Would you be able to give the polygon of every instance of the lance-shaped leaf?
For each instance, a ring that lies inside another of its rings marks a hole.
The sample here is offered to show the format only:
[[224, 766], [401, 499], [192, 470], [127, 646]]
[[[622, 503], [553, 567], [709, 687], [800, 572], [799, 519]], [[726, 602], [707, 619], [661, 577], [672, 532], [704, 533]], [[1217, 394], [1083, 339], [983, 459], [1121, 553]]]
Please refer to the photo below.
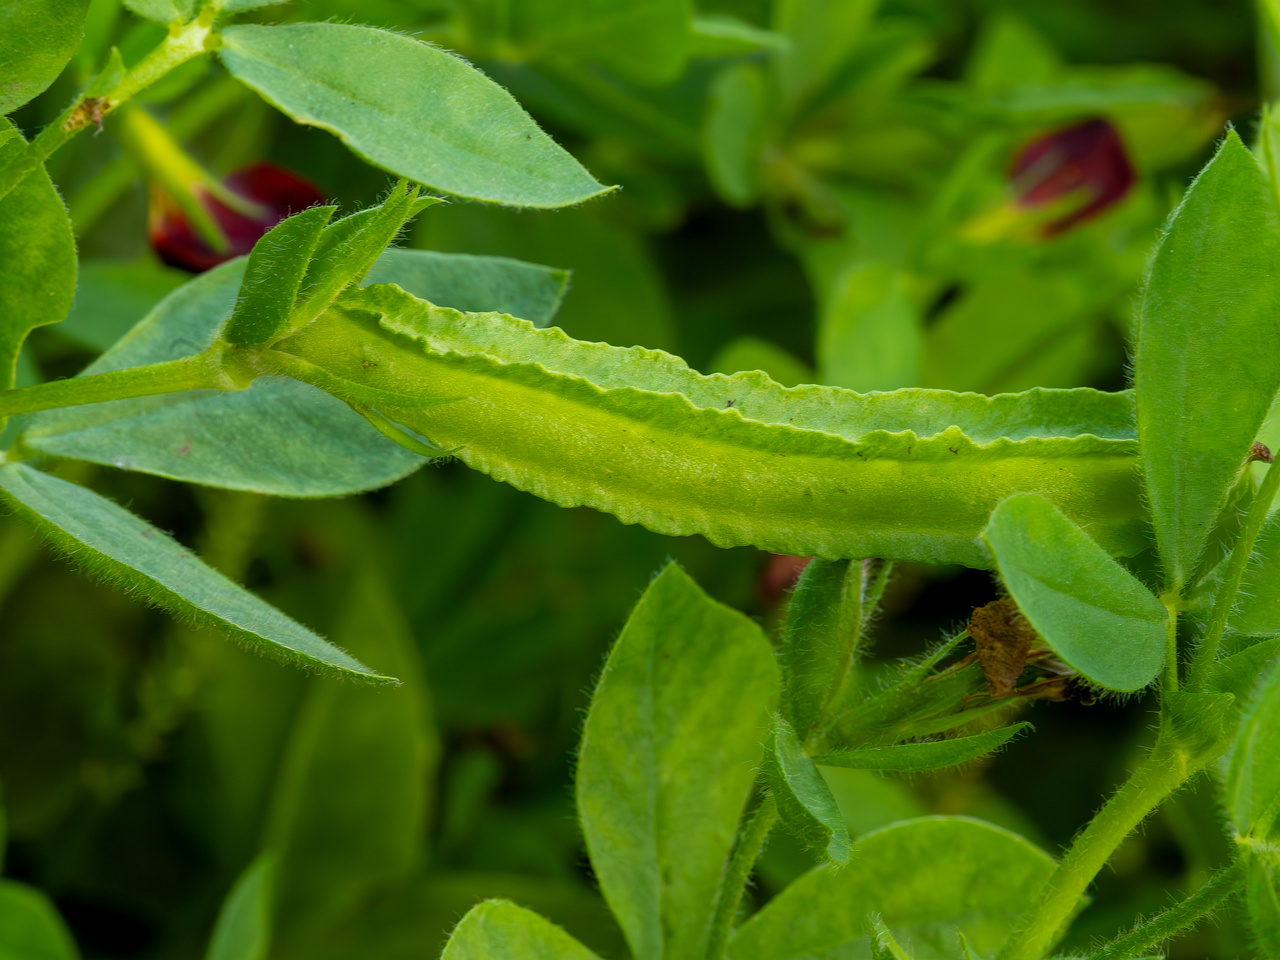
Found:
[[187, 21], [194, 15], [196, 6], [195, 0], [124, 0], [125, 6], [143, 18], [166, 24], [176, 20]]
[[776, 705], [778, 678], [772, 650], [760, 628], [746, 617], [711, 600], [676, 565], [668, 565], [651, 584], [625, 626], [607, 662], [585, 724], [577, 775], [578, 805], [594, 872], [637, 960], [702, 955], [724, 864], [753, 784], [770, 715]]
[[114, 503], [85, 488], [44, 473], [20, 462], [0, 466], [0, 499], [31, 524], [57, 548], [94, 573], [140, 595], [182, 617], [219, 629], [262, 652], [302, 664], [376, 682], [395, 682], [375, 672], [212, 569], [164, 533]]
[[1159, 549], [1169, 588], [1180, 589], [1190, 580], [1211, 530], [1245, 464], [1249, 451], [1280, 384], [1280, 352], [1275, 349], [1280, 301], [1280, 229], [1273, 192], [1265, 174], [1234, 132], [1230, 132], [1212, 161], [1197, 178], [1173, 216], [1151, 262], [1139, 314], [1139, 334], [1134, 364], [1138, 436], [1143, 454], [1143, 468]]
[[263, 855], [255, 859], [238, 878], [221, 907], [206, 956], [206, 960], [266, 960], [270, 947], [274, 873], [274, 857]]
[[[47, 173], [41, 168], [30, 173], [0, 199], [0, 316], [0, 390], [12, 387], [18, 354], [28, 334], [36, 327], [62, 320], [70, 309], [75, 290], [76, 264], [75, 244], [67, 212]], [[21, 136], [8, 120], [0, 119], [0, 144], [21, 142]]]
[[7, 115], [44, 91], [57, 77], [79, 44], [89, 0], [43, 0], [39, 3], [5, 2], [0, 7], [0, 115]]
[[861, 631], [862, 612], [861, 597], [862, 584], [861, 565], [847, 561], [827, 561], [815, 559], [806, 566], [789, 601], [779, 643], [779, 659], [783, 680], [781, 712], [796, 736], [805, 739], [844, 680], [852, 664]]
[[1255, 542], [1253, 551], [1228, 622], [1233, 631], [1251, 636], [1280, 637], [1280, 515], [1272, 515], [1264, 524]]
[[1247, 841], [1242, 845], [1241, 854], [1246, 862], [1245, 899], [1249, 927], [1260, 958], [1267, 960], [1280, 960], [1280, 858], [1273, 845]]
[[873, 933], [872, 915], [878, 915], [910, 957], [954, 957], [958, 954], [956, 931], [962, 932], [975, 952], [988, 957], [998, 949], [1023, 910], [1030, 906], [1054, 867], [1054, 861], [1023, 838], [991, 824], [964, 818], [931, 817], [897, 823], [866, 835], [854, 843], [850, 867], [819, 866], [790, 885], [738, 929], [730, 943], [731, 960], [800, 960], [815, 957], [866, 956], [868, 934]]
[[369, 27], [320, 22], [271, 26], [241, 25], [223, 29], [220, 54], [229, 71], [298, 122], [335, 132], [359, 155], [395, 174], [460, 197], [528, 207], [549, 208], [575, 204], [607, 191], [578, 162], [550, 139], [506, 91], [457, 56], [405, 36]]
[[998, 749], [1032, 725], [1025, 721], [1010, 726], [970, 736], [932, 742], [910, 743], [829, 752], [813, 757], [813, 762], [819, 765], [845, 768], [905, 772], [923, 772], [961, 765], [973, 761]]
[[977, 539], [997, 502], [1012, 493], [1031, 489], [1050, 498], [1117, 552], [1134, 552], [1144, 543], [1126, 395], [1083, 390], [1046, 391], [991, 397], [922, 390], [864, 395], [829, 387], [782, 388], [761, 373], [701, 376], [676, 357], [657, 351], [578, 342], [557, 329], [540, 330], [516, 318], [445, 310], [386, 285], [350, 291], [316, 321], [275, 348], [307, 364], [290, 364], [289, 374], [308, 378], [316, 368], [346, 384], [402, 396], [401, 405], [376, 405], [384, 415], [487, 473], [562, 505], [589, 505], [666, 534], [700, 534], [721, 546], [750, 544], [779, 553], [837, 558], [884, 557], [990, 565], [990, 555]]
[[507, 901], [490, 900], [473, 907], [463, 918], [450, 936], [441, 960], [498, 960], [504, 958], [527, 960], [599, 960], [596, 955], [563, 930], [536, 914]]
[[72, 938], [57, 910], [42, 892], [30, 886], [9, 880], [0, 879], [0, 957], [28, 960], [79, 960], [80, 955]]
[[280, 222], [260, 238], [249, 255], [236, 305], [224, 331], [224, 339], [233, 344], [256, 344], [265, 342], [285, 331], [313, 252], [336, 206], [320, 206], [305, 210]]
[[1139, 690], [1155, 678], [1164, 662], [1166, 611], [1162, 603], [1135, 577], [1110, 557], [1088, 534], [1041, 496], [1025, 494], [1008, 498], [996, 508], [983, 535], [994, 556], [997, 569], [1024, 616], [1059, 657], [1091, 682], [1113, 691]]
[[1274, 842], [1276, 822], [1280, 814], [1280, 668], [1273, 664], [1258, 684], [1252, 700], [1246, 708], [1231, 749], [1223, 785], [1223, 799], [1228, 816], [1238, 835]]
[[834, 863], [846, 863], [850, 856], [850, 835], [839, 806], [814, 762], [806, 755], [794, 731], [784, 719], [778, 717], [771, 737], [765, 748], [764, 772], [782, 819], [786, 826], [807, 845]]

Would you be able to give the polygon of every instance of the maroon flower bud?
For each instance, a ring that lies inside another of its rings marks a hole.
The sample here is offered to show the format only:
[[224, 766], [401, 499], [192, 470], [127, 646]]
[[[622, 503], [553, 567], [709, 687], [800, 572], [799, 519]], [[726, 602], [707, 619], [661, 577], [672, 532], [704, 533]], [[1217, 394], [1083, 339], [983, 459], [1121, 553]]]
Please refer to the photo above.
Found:
[[1066, 212], [1043, 226], [1043, 236], [1051, 236], [1097, 215], [1123, 198], [1134, 182], [1135, 175], [1116, 127], [1104, 119], [1095, 119], [1037, 137], [1019, 151], [1010, 169], [1010, 180], [1016, 194], [1015, 205], [1024, 208], [1038, 208], [1056, 204], [1064, 206]]
[[[263, 162], [235, 171], [222, 180], [222, 186], [231, 196], [220, 199], [197, 183], [191, 188], [200, 204], [208, 213], [226, 241], [225, 249], [216, 249], [171, 198], [159, 186], [153, 187], [149, 226], [150, 243], [158, 255], [166, 264], [193, 272], [202, 272], [236, 256], [248, 253], [263, 234], [284, 218], [326, 200], [315, 185], [283, 168]], [[232, 205], [226, 201], [242, 200]]]

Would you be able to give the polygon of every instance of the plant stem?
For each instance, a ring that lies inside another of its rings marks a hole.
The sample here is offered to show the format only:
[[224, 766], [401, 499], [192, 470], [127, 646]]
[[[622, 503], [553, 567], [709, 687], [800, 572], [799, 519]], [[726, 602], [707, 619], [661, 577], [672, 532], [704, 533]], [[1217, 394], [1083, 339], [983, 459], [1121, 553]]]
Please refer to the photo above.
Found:
[[1239, 859], [1216, 873], [1191, 896], [1161, 913], [1147, 920], [1135, 929], [1114, 939], [1099, 951], [1088, 956], [1087, 960], [1129, 960], [1192, 926], [1238, 890], [1244, 879], [1244, 860]]
[[206, 353], [188, 358], [61, 380], [0, 392], [0, 419], [20, 414], [71, 406], [179, 392], [192, 389], [237, 389], [241, 384], [232, 383], [214, 355]]
[[1161, 683], [1162, 693], [1166, 694], [1177, 691], [1179, 686], [1179, 657], [1177, 639], [1178, 613], [1178, 599], [1177, 595], [1161, 597], [1167, 611], [1165, 664]]
[[738, 840], [725, 871], [712, 921], [706, 956], [707, 960], [721, 960], [725, 955], [743, 893], [752, 869], [762, 850], [769, 833], [778, 820], [776, 803], [771, 795], [766, 795], [755, 809], [740, 833]]
[[1151, 752], [1074, 841], [1046, 883], [1037, 901], [1020, 920], [996, 960], [1038, 960], [1059, 936], [1077, 908], [1082, 895], [1119, 845], [1158, 805], [1207, 761], [1193, 764], [1187, 754], [1172, 744], [1172, 738], [1162, 725], [1160, 738]]
[[124, 72], [115, 84], [93, 96], [83, 95], [33, 140], [19, 158], [0, 172], [0, 198], [6, 194], [29, 173], [37, 168], [60, 147], [82, 130], [94, 123], [183, 63], [207, 51], [215, 34], [212, 28], [213, 8], [208, 8], [195, 19], [186, 24], [173, 28], [162, 42], [130, 70]]
[[1280, 485], [1280, 471], [1272, 463], [1267, 469], [1262, 483], [1249, 508], [1239, 534], [1227, 562], [1227, 569], [1189, 675], [1189, 686], [1196, 687], [1203, 685], [1216, 659], [1221, 640], [1258, 535], [1267, 517], [1270, 506]]

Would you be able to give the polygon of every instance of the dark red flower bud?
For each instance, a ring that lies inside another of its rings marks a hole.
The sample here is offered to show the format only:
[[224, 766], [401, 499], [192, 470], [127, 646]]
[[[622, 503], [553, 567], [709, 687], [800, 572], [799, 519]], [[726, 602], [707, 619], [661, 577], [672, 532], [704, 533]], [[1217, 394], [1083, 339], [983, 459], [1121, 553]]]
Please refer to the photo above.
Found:
[[192, 189], [227, 241], [227, 249], [218, 251], [193, 227], [188, 218], [160, 188], [153, 188], [149, 228], [150, 243], [165, 264], [194, 272], [202, 272], [236, 256], [248, 253], [263, 234], [286, 217], [323, 201], [325, 197], [314, 184], [283, 168], [263, 162], [233, 172], [221, 181], [227, 191], [246, 202], [240, 210], [234, 209], [197, 184]]
[[1043, 226], [1043, 235], [1051, 236], [1097, 215], [1123, 198], [1134, 182], [1135, 174], [1116, 127], [1104, 119], [1094, 119], [1037, 137], [1019, 151], [1012, 164], [1010, 178], [1016, 194], [1016, 205], [1025, 208], [1035, 208], [1057, 203], [1067, 204], [1067, 212]]

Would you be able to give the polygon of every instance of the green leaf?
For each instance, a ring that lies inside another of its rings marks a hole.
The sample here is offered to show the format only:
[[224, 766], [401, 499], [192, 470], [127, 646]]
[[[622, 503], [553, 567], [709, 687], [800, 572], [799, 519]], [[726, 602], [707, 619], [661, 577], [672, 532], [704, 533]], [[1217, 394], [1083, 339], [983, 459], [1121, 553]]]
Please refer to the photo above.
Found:
[[469, 3], [460, 5], [467, 33], [484, 50], [515, 52], [523, 58], [553, 61], [587, 60], [605, 66], [627, 80], [644, 84], [664, 84], [676, 79], [683, 70], [687, 54], [692, 15], [690, 0], [632, 0], [626, 4], [609, 0], [522, 0], [518, 3]]
[[150, 259], [127, 261], [90, 259], [80, 261], [74, 302], [68, 315], [57, 327], [56, 333], [100, 352], [110, 347], [173, 290], [192, 279], [189, 273], [162, 266]]
[[1280, 636], [1280, 513], [1268, 518], [1260, 531], [1228, 621], [1229, 626], [1233, 631], [1250, 636]]
[[1139, 316], [1140, 327], [1134, 364], [1138, 430], [1145, 479], [1160, 554], [1170, 589], [1179, 590], [1188, 583], [1202, 555], [1208, 537], [1238, 477], [1280, 382], [1280, 352], [1274, 351], [1276, 306], [1280, 299], [1280, 285], [1274, 265], [1280, 260], [1280, 224], [1268, 179], [1234, 132], [1230, 132], [1212, 161], [1197, 178], [1173, 216], [1151, 262]]
[[885, 263], [869, 262], [856, 265], [838, 278], [830, 292], [820, 320], [817, 346], [819, 377], [824, 383], [864, 392], [899, 389], [919, 384], [922, 344], [921, 322], [908, 291], [908, 277], [901, 271]]
[[702, 132], [703, 153], [712, 184], [727, 203], [740, 207], [750, 206], [758, 197], [760, 172], [767, 134], [767, 81], [763, 70], [757, 63], [730, 63], [716, 77], [710, 88]]
[[239, 877], [221, 907], [205, 960], [266, 960], [271, 942], [271, 911], [275, 863], [271, 855], [262, 855], [253, 861]]
[[0, 467], [0, 497], [61, 551], [91, 571], [178, 615], [225, 632], [232, 638], [284, 659], [374, 682], [393, 682], [392, 678], [378, 674], [213, 570], [168, 536], [112, 502], [87, 489], [46, 474], [19, 462]]
[[702, 955], [723, 868], [754, 781], [754, 769], [777, 696], [777, 672], [771, 647], [756, 623], [710, 599], [675, 565], [668, 565], [651, 584], [629, 619], [609, 657], [586, 719], [577, 774], [577, 800], [594, 872], [637, 960]]
[[525, 319], [540, 327], [547, 326], [556, 315], [568, 287], [569, 272], [503, 257], [445, 253], [429, 250], [393, 248], [386, 249], [365, 276], [363, 284], [394, 283], [415, 296], [435, 303], [470, 312], [498, 311]]
[[905, 772], [925, 772], [969, 763], [998, 749], [1032, 726], [1025, 721], [1007, 727], [969, 736], [932, 742], [911, 743], [828, 752], [813, 758], [813, 762], [820, 766]]
[[817, 851], [826, 859], [838, 864], [848, 863], [850, 856], [850, 836], [839, 807], [820, 771], [806, 754], [794, 731], [784, 719], [777, 718], [771, 738], [765, 748], [764, 772], [784, 824], [809, 847]]
[[[362, 210], [327, 226], [314, 245], [313, 257], [301, 282], [302, 294], [299, 303], [287, 319], [270, 335], [273, 340], [310, 322], [331, 304], [341, 291], [364, 276], [418, 208], [417, 188], [406, 190], [407, 185], [402, 181], [388, 195], [382, 204]], [[425, 203], [441, 202], [430, 198]]]
[[212, 4], [219, 12], [229, 15], [246, 11], [289, 2], [289, 0], [212, 0]]
[[441, 960], [559, 960], [598, 960], [597, 956], [560, 928], [539, 916], [507, 901], [491, 900], [474, 906], [463, 918], [450, 936]]
[[714, 355], [706, 368], [709, 373], [720, 373], [731, 375], [741, 372], [760, 370], [780, 385], [788, 387], [814, 382], [814, 374], [806, 364], [784, 349], [769, 341], [756, 337], [747, 335], [734, 338]]
[[1258, 951], [1257, 955], [1265, 960], [1278, 960], [1280, 956], [1280, 858], [1272, 846], [1249, 843], [1243, 847], [1242, 854], [1246, 860], [1246, 876], [1245, 903], [1252, 940]]
[[833, 77], [862, 38], [879, 5], [879, 0], [780, 0], [774, 7], [774, 29], [786, 38], [788, 46], [776, 59], [781, 89], [787, 101], [795, 104], [819, 92]]
[[274, 226], [258, 240], [249, 256], [236, 305], [224, 328], [223, 336], [228, 343], [244, 345], [267, 342], [286, 331], [313, 252], [336, 206], [316, 206], [287, 218]]
[[[382, 436], [348, 406], [314, 387], [281, 378], [261, 378], [243, 392], [197, 391], [138, 400], [125, 400], [47, 411], [25, 418], [20, 441], [33, 452], [69, 457], [214, 486], [288, 496], [331, 497], [384, 486], [418, 469], [425, 460]], [[83, 372], [90, 374], [186, 357], [204, 350], [233, 309], [246, 261], [237, 259], [198, 277], [165, 298], [133, 331]]]
[[[0, 319], [0, 390], [12, 387], [19, 352], [29, 332], [36, 327], [62, 320], [70, 309], [75, 290], [76, 262], [75, 244], [67, 212], [47, 173], [41, 168], [30, 173], [0, 200], [0, 301], [4, 306]], [[0, 143], [20, 140], [20, 135], [7, 120], [0, 120]]]
[[[466, 198], [529, 207], [550, 208], [578, 203], [608, 191], [538, 127], [508, 93], [456, 56], [406, 37], [367, 27], [326, 23], [269, 26], [243, 25], [223, 29], [220, 54], [229, 71], [298, 122], [321, 127], [341, 137], [351, 149], [374, 164], [432, 188]], [[424, 105], [450, 104], [450, 109], [424, 109]]]
[[1248, 704], [1259, 677], [1266, 672], [1280, 651], [1280, 637], [1271, 640], [1257, 642], [1236, 653], [1214, 662], [1206, 685], [1209, 690], [1232, 694], [1238, 706], [1243, 707]]
[[399, 394], [403, 404], [377, 404], [383, 414], [486, 472], [561, 505], [589, 505], [666, 534], [701, 534], [720, 546], [750, 544], [779, 553], [837, 558], [886, 557], [990, 565], [989, 553], [976, 540], [999, 500], [1017, 491], [1035, 490], [1057, 502], [1111, 550], [1136, 553], [1143, 543], [1127, 395], [1081, 390], [986, 397], [920, 390], [864, 395], [827, 387], [781, 388], [763, 375], [703, 376], [661, 351], [576, 342], [563, 333], [492, 313], [463, 315], [415, 299], [392, 286], [349, 291], [334, 308], [276, 349], [356, 389]]
[[787, 39], [776, 32], [766, 30], [726, 13], [709, 13], [702, 15], [695, 15], [691, 23], [690, 55], [696, 57], [713, 57], [730, 56], [770, 49], [786, 49]]
[[334, 641], [403, 682], [393, 690], [324, 679], [310, 682], [285, 753], [265, 835], [266, 847], [278, 855], [276, 914], [282, 939], [320, 923], [335, 923], [375, 885], [403, 878], [419, 863], [425, 848], [425, 823], [428, 812], [428, 785], [435, 773], [438, 750], [425, 680], [412, 632], [379, 573], [366, 564], [356, 572], [333, 632]]
[[1111, 558], [1088, 534], [1041, 496], [1025, 494], [1008, 498], [997, 507], [983, 536], [994, 555], [997, 569], [1023, 615], [1059, 657], [1088, 680], [1104, 688], [1121, 692], [1141, 689], [1155, 678], [1164, 662], [1167, 613], [1162, 603], [1135, 577]]
[[80, 955], [70, 934], [54, 906], [43, 893], [36, 889], [10, 880], [0, 879], [0, 957], [15, 960], [79, 960]]
[[1273, 664], [1257, 684], [1252, 700], [1245, 709], [1228, 758], [1223, 784], [1223, 799], [1226, 812], [1238, 835], [1268, 842], [1275, 840], [1277, 819], [1280, 815], [1280, 668]]
[[0, 79], [0, 115], [7, 115], [44, 91], [57, 77], [80, 43], [88, 0], [46, 0], [33, 4], [18, 0], [5, 0], [0, 6]]
[[827, 561], [815, 558], [806, 566], [789, 601], [779, 643], [779, 660], [783, 681], [780, 711], [794, 733], [789, 735], [805, 740], [840, 687], [853, 663], [861, 633], [863, 615], [861, 601], [862, 581], [861, 564], [844, 561]]
[[129, 9], [143, 18], [166, 24], [176, 20], [187, 22], [195, 15], [196, 0], [124, 0], [124, 5]]
[[877, 913], [910, 956], [956, 957], [956, 929], [961, 930], [976, 953], [989, 956], [999, 948], [1022, 911], [1031, 905], [1054, 867], [1052, 859], [1019, 836], [990, 824], [964, 818], [933, 817], [897, 823], [862, 837], [852, 848], [853, 867], [819, 867], [792, 883], [738, 929], [729, 947], [732, 960], [799, 960], [811, 957], [859, 956], [872, 929], [867, 917]]

